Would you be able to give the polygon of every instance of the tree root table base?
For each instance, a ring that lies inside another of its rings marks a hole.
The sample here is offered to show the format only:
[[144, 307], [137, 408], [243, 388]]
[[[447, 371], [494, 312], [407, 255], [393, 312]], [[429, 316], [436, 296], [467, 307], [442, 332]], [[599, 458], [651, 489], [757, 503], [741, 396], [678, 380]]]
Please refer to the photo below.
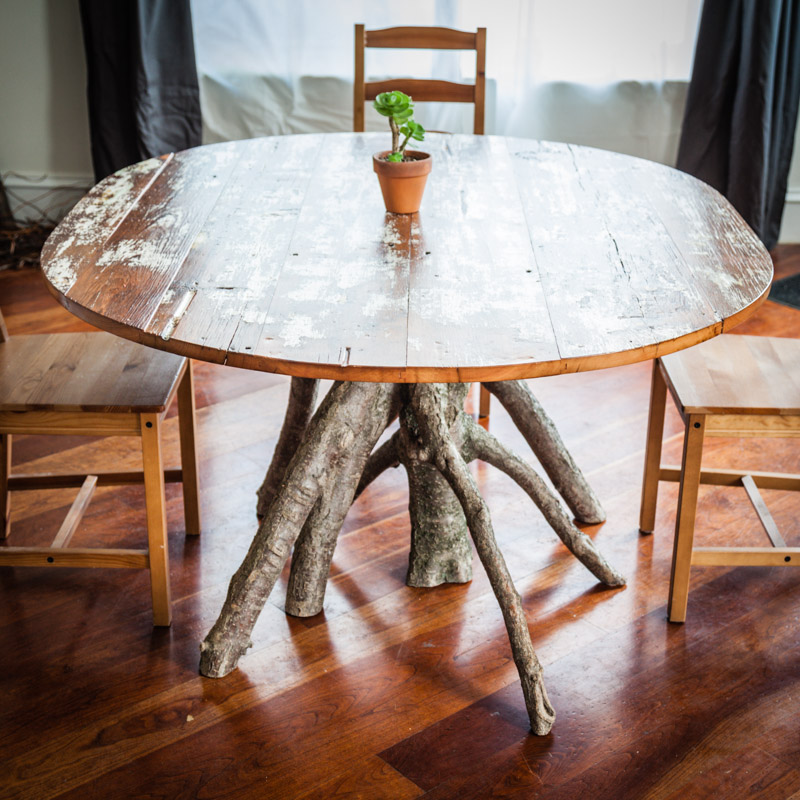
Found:
[[[200, 672], [207, 677], [221, 677], [232, 671], [251, 644], [251, 631], [285, 563], [294, 548], [286, 605], [287, 614], [309, 617], [320, 612], [337, 537], [352, 501], [384, 470], [402, 464], [408, 472], [412, 541], [407, 582], [412, 586], [427, 587], [472, 579], [470, 533], [503, 614], [533, 733], [548, 734], [556, 717], [544, 687], [542, 668], [533, 647], [520, 598], [495, 539], [489, 512], [467, 465], [478, 458], [505, 472], [525, 490], [568, 549], [603, 583], [612, 587], [624, 586], [625, 580], [600, 554], [589, 537], [576, 527], [558, 500], [534, 470], [462, 411], [469, 384], [335, 383], [314, 414], [318, 380], [293, 378], [289, 404], [273, 460], [258, 496], [259, 529], [245, 559], [233, 577], [221, 614], [201, 646]], [[585, 523], [601, 523], [606, 517], [597, 499], [564, 446], [554, 426], [523, 381], [484, 384], [505, 407], [575, 517]], [[399, 414], [400, 429], [374, 451], [378, 439]]]

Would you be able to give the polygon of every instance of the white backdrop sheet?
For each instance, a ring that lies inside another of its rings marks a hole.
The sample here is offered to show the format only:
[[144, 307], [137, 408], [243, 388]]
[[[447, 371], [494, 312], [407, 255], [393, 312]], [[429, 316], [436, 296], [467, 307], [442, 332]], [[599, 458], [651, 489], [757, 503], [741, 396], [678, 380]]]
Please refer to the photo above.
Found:
[[[375, 0], [191, 0], [206, 143], [272, 134], [352, 130], [353, 25], [363, 21], [368, 29], [404, 25], [440, 25], [468, 30], [487, 27], [487, 132], [592, 145], [668, 163], [674, 163], [700, 8], [701, 0], [451, 0], [410, 0], [401, 4]], [[474, 53], [367, 50], [368, 77], [404, 76], [467, 80], [474, 78]], [[416, 116], [427, 129], [471, 132], [471, 105], [418, 103]], [[384, 130], [385, 121], [368, 108], [367, 130]]]

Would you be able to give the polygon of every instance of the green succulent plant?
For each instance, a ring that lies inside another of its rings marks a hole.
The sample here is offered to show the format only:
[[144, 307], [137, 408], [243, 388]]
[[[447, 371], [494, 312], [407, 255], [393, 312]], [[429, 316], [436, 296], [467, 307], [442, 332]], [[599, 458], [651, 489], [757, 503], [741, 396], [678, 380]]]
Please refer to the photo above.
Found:
[[[399, 162], [404, 160], [406, 146], [411, 139], [421, 142], [424, 138], [425, 130], [421, 125], [413, 120], [413, 103], [411, 97], [397, 90], [379, 94], [374, 101], [373, 105], [378, 113], [388, 118], [392, 134], [392, 143], [391, 154], [387, 156], [387, 161]], [[401, 136], [405, 138], [400, 141]]]

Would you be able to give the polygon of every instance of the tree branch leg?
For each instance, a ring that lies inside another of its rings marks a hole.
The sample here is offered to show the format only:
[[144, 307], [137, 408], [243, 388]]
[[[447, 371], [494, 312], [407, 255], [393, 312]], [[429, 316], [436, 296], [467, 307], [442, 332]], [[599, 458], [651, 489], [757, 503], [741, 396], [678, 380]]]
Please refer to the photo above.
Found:
[[288, 465], [280, 491], [271, 503], [243, 562], [232, 578], [224, 605], [217, 620], [201, 646], [200, 673], [210, 677], [222, 677], [236, 667], [239, 659], [251, 645], [250, 634], [300, 531], [328, 484], [338, 481], [342, 463], [357, 451], [363, 451], [364, 462], [382, 431], [398, 390], [392, 384], [336, 383], [310, 422], [302, 441]]
[[625, 585], [625, 578], [608, 563], [588, 536], [574, 525], [559, 502], [533, 468], [468, 417], [469, 435], [476, 456], [509, 475], [532, 499], [566, 547], [596, 577], [606, 585], [616, 587]]
[[447, 480], [463, 507], [480, 558], [501, 608], [508, 633], [514, 658], [520, 677], [532, 731], [540, 736], [550, 732], [555, 719], [555, 712], [548, 699], [542, 676], [542, 668], [532, 644], [521, 601], [495, 540], [488, 509], [451, 435], [447, 417], [448, 387], [441, 384], [422, 384], [409, 387], [412, 406], [424, 446], [430, 458]]
[[[398, 451], [401, 462], [406, 469], [409, 486], [409, 511], [411, 526], [411, 544], [406, 584], [415, 587], [433, 587], [446, 583], [464, 583], [472, 580], [472, 549], [469, 542], [467, 522], [460, 502], [443, 476], [428, 460], [427, 452], [421, 447], [416, 419], [411, 409], [407, 406], [401, 413], [401, 425]], [[460, 443], [463, 438], [461, 421], [468, 384], [449, 384], [446, 415], [451, 436]]]
[[[368, 415], [353, 420], [363, 432], [358, 444], [347, 452], [341, 453], [335, 480], [328, 480], [318, 500], [306, 521], [296, 543], [293, 555], [285, 608], [288, 614], [299, 617], [314, 616], [322, 611], [327, 582], [338, 535], [372, 457], [370, 451], [393, 417], [391, 406], [376, 403]], [[390, 439], [376, 453], [384, 450], [379, 463], [388, 463], [387, 454], [391, 455]], [[373, 461], [373, 470], [378, 469], [378, 461]], [[399, 389], [394, 392], [399, 395]]]
[[506, 381], [485, 383], [485, 387], [498, 398], [530, 446], [557, 490], [579, 521], [589, 524], [596, 524], [605, 521], [606, 515], [597, 497], [566, 448], [553, 422], [536, 399], [524, 381]]
[[355, 498], [357, 499], [369, 485], [383, 473], [389, 469], [399, 467], [400, 463], [398, 451], [399, 432], [395, 432], [392, 436], [372, 453], [366, 463], [356, 491]]
[[257, 492], [257, 515], [259, 520], [263, 519], [280, 486], [292, 457], [298, 448], [313, 413], [318, 391], [319, 381], [315, 379], [298, 378], [293, 377], [291, 381], [290, 394], [282, 427], [273, 457], [264, 480]]

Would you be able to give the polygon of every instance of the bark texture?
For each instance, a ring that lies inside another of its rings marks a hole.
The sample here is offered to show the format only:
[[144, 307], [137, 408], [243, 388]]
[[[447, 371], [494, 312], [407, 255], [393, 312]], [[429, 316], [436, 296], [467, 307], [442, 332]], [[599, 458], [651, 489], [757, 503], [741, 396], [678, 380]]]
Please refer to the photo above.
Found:
[[[360, 495], [370, 483], [386, 470], [403, 464], [407, 474], [409, 486], [409, 513], [411, 525], [411, 540], [407, 586], [430, 588], [446, 583], [464, 583], [472, 580], [472, 550], [469, 543], [468, 529], [461, 505], [448, 484], [437, 470], [428, 463], [420, 459], [418, 437], [412, 412], [406, 407], [401, 413], [401, 429], [371, 455], [358, 486], [356, 497]], [[463, 438], [460, 414], [469, 384], [448, 384], [449, 416], [454, 424], [453, 434], [460, 442]]]
[[460, 452], [450, 433], [453, 422], [448, 417], [448, 386], [441, 384], [420, 384], [409, 387], [411, 403], [421, 438], [421, 454], [425, 453], [449, 483], [464, 509], [473, 540], [501, 608], [511, 644], [513, 657], [519, 673], [532, 731], [539, 735], [548, 734], [555, 720], [555, 712], [548, 699], [542, 676], [542, 668], [532, 644], [520, 597], [516, 590], [503, 557], [496, 543], [488, 509]]
[[398, 467], [400, 463], [398, 450], [400, 433], [396, 432], [393, 436], [376, 449], [369, 457], [359, 482], [355, 495], [357, 499], [365, 489], [386, 470]]
[[530, 446], [557, 490], [579, 522], [590, 524], [605, 522], [606, 515], [597, 497], [564, 445], [555, 425], [523, 381], [485, 382], [485, 387], [498, 398]]
[[503, 445], [470, 418], [466, 418], [470, 427], [470, 440], [476, 456], [509, 475], [529, 496], [540, 510], [547, 521], [565, 545], [597, 579], [609, 586], [616, 587], [625, 585], [625, 578], [609, 564], [596, 548], [592, 540], [573, 524], [558, 500], [532, 467]]
[[209, 677], [222, 677], [235, 668], [240, 658], [251, 645], [250, 633], [300, 532], [318, 501], [330, 486], [336, 484], [344, 467], [354, 458], [362, 457], [362, 468], [395, 409], [396, 388], [393, 384], [335, 383], [308, 426], [302, 441], [288, 465], [280, 491], [271, 503], [243, 562], [232, 578], [225, 603], [217, 620], [201, 646], [200, 672]]
[[263, 519], [279, 488], [292, 458], [299, 446], [313, 413], [318, 391], [319, 381], [315, 379], [310, 379], [293, 377], [291, 381], [290, 394], [284, 420], [272, 460], [264, 480], [257, 493], [257, 515], [259, 520]]
[[[448, 483], [435, 466], [430, 463], [429, 453], [421, 445], [417, 422], [412, 409], [407, 405], [401, 413], [400, 443], [398, 449], [401, 462], [406, 469], [409, 485], [409, 512], [411, 524], [411, 543], [406, 584], [415, 587], [432, 587], [447, 583], [464, 583], [472, 580], [472, 550], [469, 542], [467, 521], [461, 504]], [[463, 446], [463, 404], [469, 384], [446, 384], [447, 407], [445, 411], [450, 436]]]

